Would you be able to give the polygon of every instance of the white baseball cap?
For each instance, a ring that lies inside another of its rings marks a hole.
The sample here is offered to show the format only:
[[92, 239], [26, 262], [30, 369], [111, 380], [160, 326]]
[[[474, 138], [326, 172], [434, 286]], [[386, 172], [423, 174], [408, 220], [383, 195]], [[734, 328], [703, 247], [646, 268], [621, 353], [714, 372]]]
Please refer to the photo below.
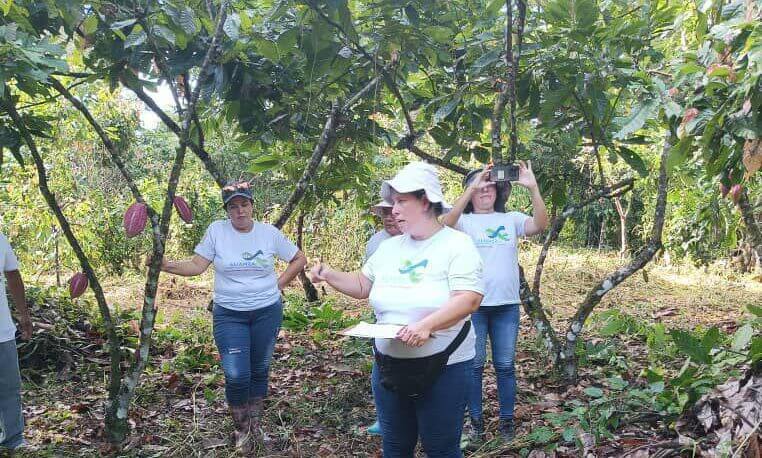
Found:
[[408, 193], [423, 190], [428, 200], [433, 203], [441, 203], [445, 212], [453, 208], [444, 199], [439, 179], [437, 170], [433, 165], [423, 162], [413, 162], [404, 167], [390, 180], [386, 180], [382, 183], [381, 192], [381, 196], [385, 202], [392, 202], [392, 190], [401, 193]]
[[383, 200], [370, 207], [370, 209], [372, 213], [377, 215], [377, 216], [381, 217], [383, 216], [382, 211], [384, 208], [392, 208], [393, 204], [384, 200]]

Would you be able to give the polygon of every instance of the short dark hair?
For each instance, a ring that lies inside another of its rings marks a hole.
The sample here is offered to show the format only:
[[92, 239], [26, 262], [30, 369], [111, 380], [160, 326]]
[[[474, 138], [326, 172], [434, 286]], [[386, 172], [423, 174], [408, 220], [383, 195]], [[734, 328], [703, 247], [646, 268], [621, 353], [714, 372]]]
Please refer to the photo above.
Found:
[[[430, 205], [430, 210], [434, 212], [434, 216], [438, 217], [444, 213], [444, 208], [442, 202], [436, 202], [436, 203], [429, 201]], [[425, 190], [421, 190], [413, 191], [411, 194], [417, 199], [422, 200], [426, 195]]]

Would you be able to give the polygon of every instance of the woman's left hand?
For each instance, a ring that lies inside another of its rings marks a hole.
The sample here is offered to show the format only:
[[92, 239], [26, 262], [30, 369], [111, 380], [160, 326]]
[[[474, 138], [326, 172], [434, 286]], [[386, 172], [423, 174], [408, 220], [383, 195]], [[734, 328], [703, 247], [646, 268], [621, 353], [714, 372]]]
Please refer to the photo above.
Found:
[[398, 332], [396, 338], [400, 340], [407, 345], [415, 347], [421, 347], [431, 336], [431, 330], [425, 327], [420, 322], [414, 323], [404, 327]]
[[515, 183], [526, 188], [531, 189], [538, 187], [537, 183], [536, 178], [532, 170], [531, 161], [519, 161], [519, 178]]

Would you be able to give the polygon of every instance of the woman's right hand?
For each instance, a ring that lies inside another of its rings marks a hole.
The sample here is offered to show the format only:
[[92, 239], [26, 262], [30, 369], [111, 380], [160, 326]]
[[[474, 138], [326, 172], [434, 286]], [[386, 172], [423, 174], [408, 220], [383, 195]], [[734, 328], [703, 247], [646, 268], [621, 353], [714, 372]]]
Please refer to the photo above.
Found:
[[329, 268], [320, 260], [312, 266], [309, 272], [310, 281], [314, 283], [318, 283], [326, 281], [325, 275]]
[[488, 164], [482, 171], [478, 173], [469, 186], [470, 189], [474, 191], [479, 190], [483, 186], [490, 183], [489, 179], [489, 175], [493, 165]]
[[[152, 262], [153, 258], [151, 254], [147, 254], [146, 259], [144, 265], [146, 266], [150, 266]], [[166, 266], [167, 261], [164, 259], [163, 258], [160, 266], [160, 270], [163, 270]]]

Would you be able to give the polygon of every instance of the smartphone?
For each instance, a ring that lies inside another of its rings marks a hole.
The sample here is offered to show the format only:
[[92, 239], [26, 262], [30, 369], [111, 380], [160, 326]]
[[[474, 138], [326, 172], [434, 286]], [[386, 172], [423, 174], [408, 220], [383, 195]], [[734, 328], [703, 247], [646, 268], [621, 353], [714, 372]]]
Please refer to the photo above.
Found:
[[519, 166], [516, 164], [502, 164], [496, 165], [490, 170], [489, 180], [495, 182], [517, 181], [519, 177]]

